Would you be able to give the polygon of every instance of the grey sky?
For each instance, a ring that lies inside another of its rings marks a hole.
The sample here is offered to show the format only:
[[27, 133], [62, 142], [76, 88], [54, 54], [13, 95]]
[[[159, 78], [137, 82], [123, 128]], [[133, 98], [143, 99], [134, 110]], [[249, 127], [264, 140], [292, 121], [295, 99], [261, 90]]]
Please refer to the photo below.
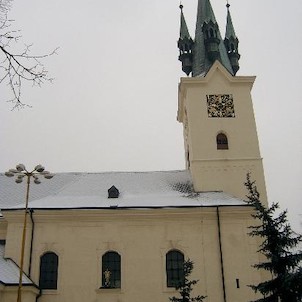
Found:
[[[184, 169], [184, 158], [182, 128], [176, 120], [177, 100], [177, 87], [180, 76], [184, 76], [181, 70], [176, 43], [179, 31], [179, 2], [174, 0], [143, 0], [113, 1], [91, 0], [84, 1], [70, 0], [37, 1], [33, 0], [19, 1], [15, 0], [9, 17], [15, 19], [14, 28], [22, 29], [23, 42], [34, 43], [33, 51], [45, 53], [59, 46], [58, 55], [48, 58], [45, 62], [50, 73], [55, 79], [53, 84], [47, 84], [41, 88], [24, 87], [23, 100], [34, 108], [10, 112], [11, 105], [5, 102], [10, 94], [1, 85], [0, 118], [1, 122], [0, 135], [1, 142], [0, 171], [5, 171], [20, 162], [30, 167], [40, 162], [53, 172], [68, 171], [134, 171]], [[283, 208], [288, 207], [294, 227], [298, 228], [298, 214], [302, 214], [301, 198], [302, 162], [302, 103], [300, 89], [302, 81], [302, 62], [301, 58], [302, 40], [302, 0], [285, 1], [277, 0], [230, 0], [231, 11], [235, 29], [240, 41], [241, 65], [238, 75], [257, 75], [253, 91], [253, 99], [261, 151], [263, 157], [269, 200], [280, 202]], [[183, 0], [184, 10], [191, 35], [194, 36], [197, 0]], [[223, 36], [225, 28], [226, 9], [224, 0], [211, 0]]]

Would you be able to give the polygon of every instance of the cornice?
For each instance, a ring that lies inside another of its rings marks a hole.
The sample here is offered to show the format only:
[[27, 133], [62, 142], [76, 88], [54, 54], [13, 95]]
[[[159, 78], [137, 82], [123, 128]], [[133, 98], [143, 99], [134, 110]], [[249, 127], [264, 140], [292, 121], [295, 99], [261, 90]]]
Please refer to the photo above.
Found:
[[[130, 221], [134, 222], [145, 221], [171, 221], [180, 220], [191, 221], [195, 219], [203, 220], [208, 216], [214, 215], [216, 210], [217, 204], [212, 206], [191, 207], [171, 208], [145, 209], [118, 209], [114, 210], [78, 209], [38, 209], [33, 211], [33, 218], [36, 223], [42, 223], [51, 221], [64, 222], [87, 222]], [[5, 213], [5, 218], [9, 224], [14, 222], [21, 223], [24, 217], [24, 211], [10, 211]], [[249, 212], [248, 207], [244, 205], [238, 206], [217, 206], [221, 209], [225, 212], [233, 213], [238, 212], [243, 213], [247, 211]]]

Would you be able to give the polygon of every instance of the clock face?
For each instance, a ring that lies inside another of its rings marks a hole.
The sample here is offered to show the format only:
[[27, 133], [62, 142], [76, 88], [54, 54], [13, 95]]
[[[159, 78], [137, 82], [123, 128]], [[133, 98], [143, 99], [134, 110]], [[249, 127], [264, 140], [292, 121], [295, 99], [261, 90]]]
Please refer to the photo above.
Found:
[[207, 97], [208, 117], [225, 118], [234, 118], [235, 116], [233, 100], [233, 96], [230, 94], [217, 94], [215, 95], [207, 95]]

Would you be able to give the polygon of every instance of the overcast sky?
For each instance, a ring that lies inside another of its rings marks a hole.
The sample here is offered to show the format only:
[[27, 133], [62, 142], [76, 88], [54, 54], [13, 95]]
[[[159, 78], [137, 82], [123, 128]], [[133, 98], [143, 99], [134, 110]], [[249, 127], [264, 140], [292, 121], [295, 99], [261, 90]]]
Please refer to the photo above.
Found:
[[[51, 76], [55, 78], [53, 84], [47, 84], [39, 88], [24, 87], [22, 100], [33, 108], [11, 111], [12, 105], [4, 101], [10, 97], [7, 87], [0, 86], [0, 136], [1, 142], [0, 171], [3, 172], [21, 162], [30, 168], [41, 162], [51, 172], [83, 172], [164, 170], [184, 169], [184, 151], [181, 125], [176, 121], [177, 101], [177, 86], [182, 73], [178, 55], [177, 42], [179, 34], [179, 0], [120, 0], [114, 1], [92, 0], [61, 0], [43, 1], [33, 0], [15, 1], [9, 15], [15, 21], [13, 27], [22, 30], [22, 42], [34, 43], [33, 51], [38, 54], [50, 52], [60, 46], [58, 54], [44, 60]], [[231, 10], [234, 25], [240, 41], [241, 67], [237, 75], [257, 75], [252, 93], [261, 151], [263, 157], [269, 201], [279, 201], [283, 208], [289, 208], [289, 215], [294, 227], [299, 230], [302, 211], [301, 189], [302, 171], [302, 100], [300, 91], [302, 84], [302, 62], [301, 58], [302, 42], [302, 0], [283, 1], [279, 0], [230, 0]], [[184, 11], [191, 34], [194, 37], [197, 0], [183, 0]], [[211, 0], [223, 36], [225, 31], [226, 8], [224, 0]]]

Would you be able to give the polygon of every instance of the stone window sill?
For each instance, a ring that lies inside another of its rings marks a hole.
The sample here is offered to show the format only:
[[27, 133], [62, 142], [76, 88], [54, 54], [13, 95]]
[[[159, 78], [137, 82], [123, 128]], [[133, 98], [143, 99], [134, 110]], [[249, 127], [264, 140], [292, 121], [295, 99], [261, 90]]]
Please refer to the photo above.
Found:
[[114, 288], [106, 287], [102, 287], [98, 289], [97, 288], [96, 292], [99, 293], [117, 294], [120, 294], [124, 292], [120, 289], [122, 288]]

